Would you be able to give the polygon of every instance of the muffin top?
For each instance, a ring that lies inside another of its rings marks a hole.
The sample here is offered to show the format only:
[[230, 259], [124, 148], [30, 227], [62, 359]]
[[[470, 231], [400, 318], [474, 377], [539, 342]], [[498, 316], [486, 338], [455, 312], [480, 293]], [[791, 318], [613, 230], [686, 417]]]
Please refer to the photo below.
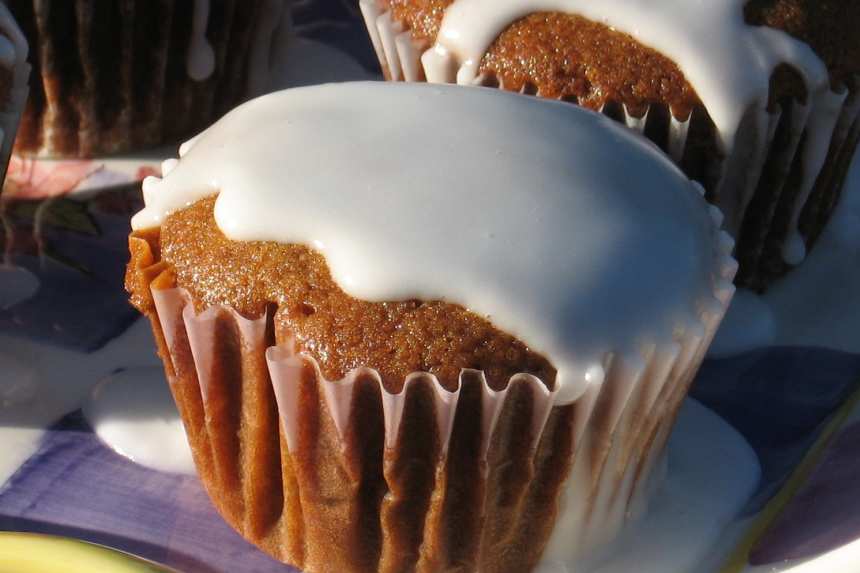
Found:
[[[623, 53], [641, 62], [646, 47], [630, 45], [634, 38], [604, 26], [598, 22], [612, 23], [607, 19], [596, 22], [583, 22], [583, 18], [576, 16], [582, 7], [571, 2], [557, 2], [551, 5], [531, 6], [531, 13], [515, 22], [498, 36], [482, 62], [482, 71], [497, 72], [510, 79], [519, 73], [539, 82], [541, 88], [550, 87], [557, 81], [547, 70], [530, 68], [535, 62], [523, 57], [522, 47], [529, 45], [531, 57], [552, 44], [557, 44], [555, 53], [566, 58], [588, 48], [586, 38], [599, 46], [603, 59], [615, 60]], [[855, 33], [860, 21], [860, 4], [852, 0], [744, 0], [727, 4], [743, 8], [744, 19], [749, 25], [764, 26], [783, 31], [809, 45], [828, 67], [834, 87], [856, 82], [855, 76], [860, 72], [860, 35]], [[395, 19], [409, 29], [413, 38], [423, 43], [435, 41], [447, 9], [455, 0], [388, 0], [383, 2], [391, 11]], [[588, 62], [594, 66], [589, 76], [604, 88], [613, 80], [612, 67], [603, 67], [604, 61], [596, 59]], [[670, 68], [657, 64], [646, 55], [646, 72], [657, 72], [663, 75], [661, 79], [679, 89], [684, 87]], [[621, 9], [653, 8], [656, 4], [623, 4], [610, 1]], [[679, 11], [676, 25], [684, 27], [683, 11]], [[619, 60], [614, 68], [626, 66]], [[665, 2], [671, 8], [675, 2]]]
[[[745, 0], [717, 0], [705, 2], [691, 2], [687, 0], [603, 0], [599, 2], [579, 2], [575, 0], [456, 0], [445, 8], [432, 46], [421, 57], [429, 81], [456, 81], [462, 84], [479, 83], [482, 62], [501, 59], [498, 52], [487, 53], [509, 28], [518, 28], [520, 20], [538, 14], [536, 25], [540, 26], [554, 12], [582, 17], [628, 35], [629, 40], [653, 51], [641, 56], [642, 48], [618, 40], [621, 50], [635, 56], [638, 69], [630, 70], [622, 66], [622, 79], [643, 81], [642, 95], [687, 110], [691, 97], [698, 97], [713, 120], [725, 148], [730, 149], [744, 115], [750, 107], [761, 109], [768, 107], [771, 77], [780, 64], [788, 64], [799, 73], [809, 97], [823, 96], [831, 87], [827, 67], [809, 46], [781, 30], [746, 24], [744, 13]], [[609, 70], [601, 70], [599, 50], [587, 64], [598, 71], [595, 82], [617, 92], [618, 76]], [[558, 36], [558, 28], [549, 28], [547, 37], [533, 43], [544, 45]], [[613, 47], [609, 40], [600, 43]], [[658, 60], [661, 54], [669, 63]], [[659, 88], [665, 80], [667, 89]]]
[[[357, 83], [295, 89], [265, 96], [239, 107], [180, 149], [181, 160], [167, 164], [165, 177], [144, 181], [146, 208], [133, 218], [135, 231], [157, 228], [193, 206], [200, 211], [194, 220], [205, 220], [206, 208], [197, 202], [218, 195], [210, 209], [225, 241], [261, 245], [301, 245], [324, 258], [334, 282], [351, 298], [383, 304], [392, 301], [438, 301], [459, 306], [484, 319], [547, 358], [555, 370], [558, 402], [575, 400], [589, 379], [597, 380], [608, 352], [638, 352], [655, 342], [665, 342], [697, 320], [704, 307], [712, 303], [719, 272], [714, 225], [702, 196], [656, 147], [602, 116], [565, 104], [520, 97], [497, 90], [443, 86]], [[191, 230], [204, 228], [190, 220], [180, 228]]]

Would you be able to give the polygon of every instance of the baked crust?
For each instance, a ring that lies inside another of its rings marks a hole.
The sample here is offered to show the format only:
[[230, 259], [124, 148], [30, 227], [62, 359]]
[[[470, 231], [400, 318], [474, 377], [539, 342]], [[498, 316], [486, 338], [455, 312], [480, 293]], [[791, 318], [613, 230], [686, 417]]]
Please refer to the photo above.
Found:
[[[608, 102], [626, 105], [632, 115], [642, 116], [651, 104], [669, 105], [676, 117], [686, 118], [700, 100], [675, 63], [658, 52], [643, 45], [628, 35], [576, 15], [556, 13], [535, 13], [514, 23], [503, 31], [490, 47], [481, 62], [480, 72], [513, 91], [524, 91], [551, 98], [573, 100], [585, 107], [598, 110]], [[435, 39], [449, 0], [390, 0], [390, 7], [395, 18], [410, 29], [416, 39], [430, 43]]]
[[[622, 103], [633, 109], [657, 102], [669, 105], [679, 118], [687, 116], [691, 107], [699, 103], [695, 92], [672, 61], [659, 53], [640, 44], [630, 36], [575, 15], [559, 13], [536, 13], [514, 23], [501, 33], [482, 60], [480, 71], [498, 76], [499, 80], [518, 91], [523, 84], [530, 84], [549, 97], [581, 97], [583, 106], [597, 108], [607, 101]], [[750, 0], [744, 8], [746, 22], [752, 25], [763, 25], [781, 30], [810, 45], [829, 68], [834, 86], [853, 85], [860, 68], [860, 4], [851, 0]], [[454, 0], [386, 0], [394, 19], [410, 30], [415, 39], [430, 44], [436, 38], [446, 9]]]
[[156, 249], [133, 249], [127, 285], [137, 307], [146, 312], [150, 277], [140, 277], [138, 269], [151, 267], [159, 258], [163, 266], [159, 268], [190, 294], [198, 311], [214, 306], [230, 307], [249, 319], [273, 312], [277, 343], [294, 339], [298, 349], [315, 358], [327, 380], [339, 380], [356, 367], [370, 366], [379, 372], [386, 386], [396, 393], [409, 373], [421, 371], [435, 374], [446, 388], [456, 388], [461, 369], [483, 370], [492, 388], [503, 388], [516, 373], [530, 373], [551, 385], [555, 379], [555, 370], [546, 359], [513, 337], [495, 328], [489, 321], [455, 304], [438, 301], [368, 302], [349, 297], [332, 279], [323, 256], [305, 246], [262, 242], [229, 241], [218, 228], [213, 215], [215, 197], [202, 200], [168, 217], [159, 231], [139, 235]]
[[[671, 120], [688, 121], [683, 154], [675, 159], [686, 175], [704, 185], [707, 200], [720, 205], [725, 198], [717, 195], [736, 192], [742, 182], [735, 181], [727, 188], [719, 187], [727, 159], [710, 115], [674, 61], [641, 44], [631, 36], [576, 15], [556, 13], [534, 13], [509, 25], [493, 42], [480, 63], [480, 73], [485, 85], [577, 103], [624, 122], [625, 116], [641, 117], [648, 112], [642, 133], [667, 152]], [[807, 89], [799, 72], [789, 64], [779, 64], [770, 75], [768, 110], [780, 119], [751, 201], [735, 231], [740, 269], [736, 284], [762, 292], [793, 267], [784, 261], [783, 250], [800, 191], [803, 153], [795, 153], [790, 165], [783, 165], [784, 150], [792, 149], [793, 111], [798, 104], [809, 104]], [[750, 0], [744, 7], [746, 21], [753, 26], [763, 25], [782, 30], [811, 46], [828, 67], [833, 88], [855, 97], [860, 69], [860, 3], [844, 0]], [[832, 141], [826, 161], [802, 212], [799, 223], [809, 251], [826, 225], [841, 194], [847, 168], [857, 143], [860, 126], [851, 124]], [[378, 0], [398, 24], [409, 31], [422, 49], [434, 43], [446, 9], [454, 0]], [[747, 124], [747, 136], [755, 127]]]
[[[201, 231], [194, 221], [178, 222], [185, 216], [211, 227], [211, 198], [170, 216], [161, 229], [136, 232], [130, 238], [131, 259], [126, 282], [134, 304], [148, 317], [192, 450], [197, 471], [217, 510], [238, 532], [272, 556], [311, 573], [333, 571], [355, 573], [469, 571], [496, 573], [534, 570], [555, 527], [560, 501], [576, 458], [583, 456], [589, 475], [576, 484], [583, 496], [584, 527], [602, 527], [604, 510], [598, 499], [629, 507], [636, 488], [645, 487], [654, 458], [662, 450], [699, 362], [672, 369], [663, 378], [659, 368], [649, 368], [618, 417], [619, 400], [629, 394], [630, 379], [610, 365], [608, 376], [593, 403], [574, 403], [543, 410], [534, 380], [519, 376], [504, 385], [503, 400], [490, 435], [485, 383], [477, 371], [467, 369], [460, 378], [451, 434], [444, 436], [437, 418], [441, 405], [429, 377], [422, 376], [405, 388], [384, 388], [403, 408], [396, 435], [388, 435], [383, 388], [366, 368], [336, 385], [351, 384], [350, 407], [336, 416], [327, 388], [311, 361], [302, 360], [286, 381], [275, 376], [283, 365], [267, 364], [267, 348], [284, 345], [277, 315], [268, 315], [264, 328], [250, 326], [232, 309], [220, 309], [199, 322], [188, 317], [178, 299], [178, 265], [167, 261], [169, 245], [179, 245], [165, 228], [180, 225]], [[277, 258], [301, 257], [298, 249], [266, 250], [267, 243], [247, 243], [248, 248]], [[235, 300], [253, 311], [259, 302], [216, 288], [215, 301]], [[277, 389], [289, 385], [294, 408], [282, 411]], [[152, 293], [162, 291], [162, 305], [156, 311]], [[309, 267], [320, 256], [305, 249]], [[571, 549], [584, 539], [570, 539]], [[242, 278], [228, 273], [221, 278]]]

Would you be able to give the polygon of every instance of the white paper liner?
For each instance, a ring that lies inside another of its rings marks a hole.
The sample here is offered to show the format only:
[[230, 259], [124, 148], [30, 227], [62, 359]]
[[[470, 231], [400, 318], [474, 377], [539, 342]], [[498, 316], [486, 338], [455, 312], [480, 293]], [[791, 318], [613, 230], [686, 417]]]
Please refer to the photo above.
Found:
[[[793, 137], [790, 146], [779, 151], [778, 161], [784, 168], [782, 178], [766, 190], [758, 189], [763, 167], [771, 154], [771, 146], [783, 112], [779, 108], [770, 113], [751, 109], [739, 128], [733, 148], [717, 167], [719, 174], [715, 182], [714, 201], [726, 215], [726, 228], [733, 237], [739, 238], [747, 210], [753, 197], [758, 191], [779, 194], [795, 161], [803, 161], [804, 177], [792, 209], [792, 215], [783, 250], [783, 260], [795, 266], [805, 258], [807, 238], [800, 235], [798, 225], [802, 211], [814, 189], [827, 159], [828, 147], [842, 147], [848, 135], [848, 129], [858, 118], [857, 94], [831, 92], [827, 96], [792, 108]], [[376, 0], [360, 0], [359, 4], [373, 45], [387, 79], [391, 81], [428, 81], [432, 83], [463, 83], [458, 75], [458, 65], [451, 54], [441, 55], [425, 42], [417, 40]], [[676, 163], [682, 163], [686, 150], [690, 120], [679, 121], [670, 114], [667, 141], [656, 141]], [[648, 116], [635, 117], [622, 105], [622, 122], [635, 131], [644, 135]], [[798, 154], [800, 140], [804, 136], [814, 141], [802, 155]], [[471, 85], [487, 85], [484, 76], [479, 76]]]
[[[703, 293], [698, 315], [679, 325], [671, 340], [656, 340], [632, 355], [607, 349], [603, 366], [607, 374], [600, 384], [591, 384], [573, 405], [573, 469], [564, 487], [563, 501], [547, 556], [570, 561], [613, 538], [627, 520], [644, 512], [649, 494], [659, 482], [659, 461], [676, 413], [735, 290], [731, 283], [738, 266], [730, 256], [733, 242], [725, 232], [715, 232], [713, 293]], [[487, 455], [511, 387], [525, 385], [532, 394], [529, 444], [533, 459], [554, 406], [556, 393], [529, 374], [516, 374], [504, 389], [492, 390], [481, 372], [464, 371], [455, 390], [447, 390], [432, 374], [417, 372], [408, 375], [399, 393], [389, 392], [374, 369], [362, 367], [351, 371], [341, 380], [327, 381], [313, 359], [298, 352], [291, 341], [274, 346], [266, 345], [268, 316], [248, 320], [231, 308], [213, 307], [197, 314], [188, 293], [180, 288], [151, 289], [161, 333], [169, 353], [167, 371], [171, 384], [198, 384], [207, 424], [221, 425], [224, 404], [211, 404], [212, 384], [223, 384], [223, 380], [213, 380], [214, 367], [219, 360], [216, 339], [226, 317], [235, 325], [243, 348], [263, 351], [288, 452], [298, 451], [307, 412], [301, 407], [302, 377], [308, 363], [313, 365], [324, 409], [337, 433], [343, 451], [348, 447], [356, 380], [372, 378], [379, 389], [386, 451], [396, 451], [402, 444], [401, 430], [407, 399], [418, 387], [430, 388], [440, 448], [437, 475], [445, 465], [465, 375], [480, 378], [480, 413], [461, 412], [468, 416], [481, 416], [480, 456], [484, 480], [491, 470]], [[196, 374], [196, 383], [175, 375], [177, 365], [187, 361], [188, 347]], [[716, 230], [723, 220], [719, 210], [712, 206], [712, 220]], [[231, 523], [243, 532], [242, 523]], [[221, 510], [229, 518], [233, 510]]]

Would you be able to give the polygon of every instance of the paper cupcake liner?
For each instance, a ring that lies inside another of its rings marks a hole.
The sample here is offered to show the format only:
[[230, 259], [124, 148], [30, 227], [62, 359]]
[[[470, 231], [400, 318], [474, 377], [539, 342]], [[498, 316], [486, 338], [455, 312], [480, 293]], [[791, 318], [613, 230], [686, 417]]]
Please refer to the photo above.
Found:
[[[229, 307], [211, 307], [198, 314], [189, 293], [176, 286], [166, 264], [156, 260], [157, 248], [140, 235], [131, 236], [132, 269], [129, 286], [137, 305], [147, 310], [172, 390], [189, 437], [198, 471], [218, 510], [237, 531], [275, 557], [308, 571], [479, 570], [483, 572], [532, 570], [548, 546], [547, 556], [571, 561], [614, 536], [628, 518], [644, 510], [659, 459], [676, 414], [733, 293], [732, 280], [737, 267], [730, 255], [732, 240], [723, 232], [714, 251], [714, 292], [704, 294], [698, 313], [677, 326], [671, 339], [644, 345], [639, 353], [605, 352], [605, 381], [591, 386], [572, 404], [556, 405], [554, 392], [533, 375], [515, 374], [504, 388], [491, 389], [480, 371], [464, 370], [455, 387], [445, 387], [431, 374], [416, 371], [405, 378], [401, 388], [388, 388], [372, 368], [356, 368], [339, 381], [326, 380], [312, 357], [299, 352], [287, 335], [276, 336], [272, 312], [250, 320]], [[713, 220], [718, 228], [723, 217], [713, 208]]]
[[857, 134], [860, 129], [860, 91], [851, 90], [841, 94], [832, 94], [830, 101], [831, 109], [825, 111], [834, 118], [829, 140], [820, 145], [825, 152], [816, 164], [821, 166], [810, 175], [809, 162], [805, 157], [810, 146], [808, 125], [815, 110], [793, 102], [783, 114], [776, 136], [787, 142], [785, 151], [775, 144], [761, 171], [761, 182], [749, 205], [750, 217], [744, 223], [740, 243], [749, 246], [737, 253], [741, 266], [740, 281], [754, 289], [761, 290], [798, 264], [824, 229], [842, 192], [850, 163], [858, 144]]
[[51, 2], [12, 0], [9, 5], [31, 43], [33, 68], [31, 97], [26, 109], [16, 148], [18, 154], [60, 157], [101, 155], [139, 149], [177, 140], [198, 131], [239, 102], [259, 81], [260, 69], [267, 71], [271, 49], [281, 31], [287, 33], [289, 16], [285, 0], [267, 0], [246, 6], [233, 2]]
[[[858, 120], [857, 90], [832, 94], [817, 104], [794, 102], [769, 114], [751, 109], [741, 124], [731, 155], [719, 153], [716, 131], [704, 109], [697, 110], [686, 120], [678, 120], [663, 106], [652, 106], [639, 118], [624, 106], [611, 103], [598, 110], [649, 138], [666, 152], [689, 176], [702, 182], [708, 190], [707, 197], [725, 213], [727, 230], [737, 239], [737, 256], [741, 263], [738, 284], [761, 290], [802, 260], [827, 221], [813, 205], [832, 205], [839, 196], [844, 180], [844, 169], [838, 177], [827, 176], [837, 167], [840, 158], [856, 149], [857, 143], [848, 137]], [[442, 56], [430, 51], [430, 42], [416, 39], [379, 0], [360, 0], [360, 7], [374, 48], [386, 78], [391, 81], [458, 83], [458, 66], [452, 56]], [[470, 84], [505, 89], [504, 83], [481, 74]], [[820, 141], [806, 145], [812, 120], [824, 128], [815, 131]], [[539, 89], [531, 93], [525, 87], [521, 92], [541, 96]], [[813, 145], [823, 153], [806, 152]]]
[[840, 196], [840, 191], [856, 151], [860, 134], [860, 92], [856, 88], [860, 83], [860, 77], [856, 77], [852, 83], [855, 87], [850, 90], [835, 128], [833, 142], [828, 152], [828, 158], [816, 184], [816, 188], [800, 220], [801, 231], [813, 244], [823, 229], [824, 224], [829, 218]]

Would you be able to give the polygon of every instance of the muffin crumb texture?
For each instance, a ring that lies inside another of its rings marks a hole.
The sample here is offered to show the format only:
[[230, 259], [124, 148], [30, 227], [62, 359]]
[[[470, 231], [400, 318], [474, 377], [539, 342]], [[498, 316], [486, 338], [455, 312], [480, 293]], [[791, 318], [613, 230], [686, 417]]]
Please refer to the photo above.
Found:
[[370, 366], [377, 370], [389, 391], [399, 391], [407, 374], [418, 371], [431, 372], [448, 389], [456, 388], [461, 368], [483, 370], [492, 389], [502, 389], [514, 374], [523, 372], [535, 375], [547, 384], [554, 383], [555, 370], [547, 360], [510, 335], [498, 330], [487, 320], [458, 305], [439, 301], [367, 302], [350, 297], [333, 281], [323, 256], [303, 245], [230, 241], [218, 228], [213, 215], [215, 200], [212, 196], [168, 217], [161, 229], [159, 240], [160, 256], [176, 283], [190, 293], [198, 312], [213, 306], [229, 306], [250, 319], [273, 311], [276, 342], [283, 345], [293, 338], [298, 349], [315, 358], [327, 380], [337, 380], [356, 367]]
[[[548, 97], [581, 97], [585, 106], [592, 107], [597, 101], [614, 101], [636, 107], [650, 100], [670, 104], [675, 109], [684, 109], [699, 103], [695, 93], [670, 59], [640, 44], [630, 36], [572, 14], [549, 12], [532, 14], [512, 24], [499, 35], [483, 59], [480, 71], [496, 75], [516, 89], [529, 82]], [[850, 0], [749, 0], [744, 7], [744, 18], [748, 24], [781, 30], [810, 45], [829, 68], [834, 87], [856, 86], [860, 65], [860, 3]], [[409, 30], [415, 39], [429, 46], [436, 38], [446, 10], [455, 0], [387, 0], [387, 5], [396, 21]], [[572, 74], [579, 82], [571, 81]]]
[[[645, 114], [650, 104], [667, 104], [677, 118], [686, 118], [700, 100], [675, 63], [668, 58], [638, 42], [630, 36], [576, 15], [553, 12], [543, 12], [529, 15], [506, 28], [489, 48], [481, 63], [480, 72], [490, 79], [485, 81], [501, 84], [505, 89], [535, 94], [550, 98], [571, 100], [591, 109], [599, 109], [609, 102], [625, 105], [632, 115], [639, 117]], [[436, 37], [445, 10], [450, 3], [446, 0], [427, 2], [392, 0], [390, 7], [395, 17], [406, 24], [416, 38], [429, 44]]]

